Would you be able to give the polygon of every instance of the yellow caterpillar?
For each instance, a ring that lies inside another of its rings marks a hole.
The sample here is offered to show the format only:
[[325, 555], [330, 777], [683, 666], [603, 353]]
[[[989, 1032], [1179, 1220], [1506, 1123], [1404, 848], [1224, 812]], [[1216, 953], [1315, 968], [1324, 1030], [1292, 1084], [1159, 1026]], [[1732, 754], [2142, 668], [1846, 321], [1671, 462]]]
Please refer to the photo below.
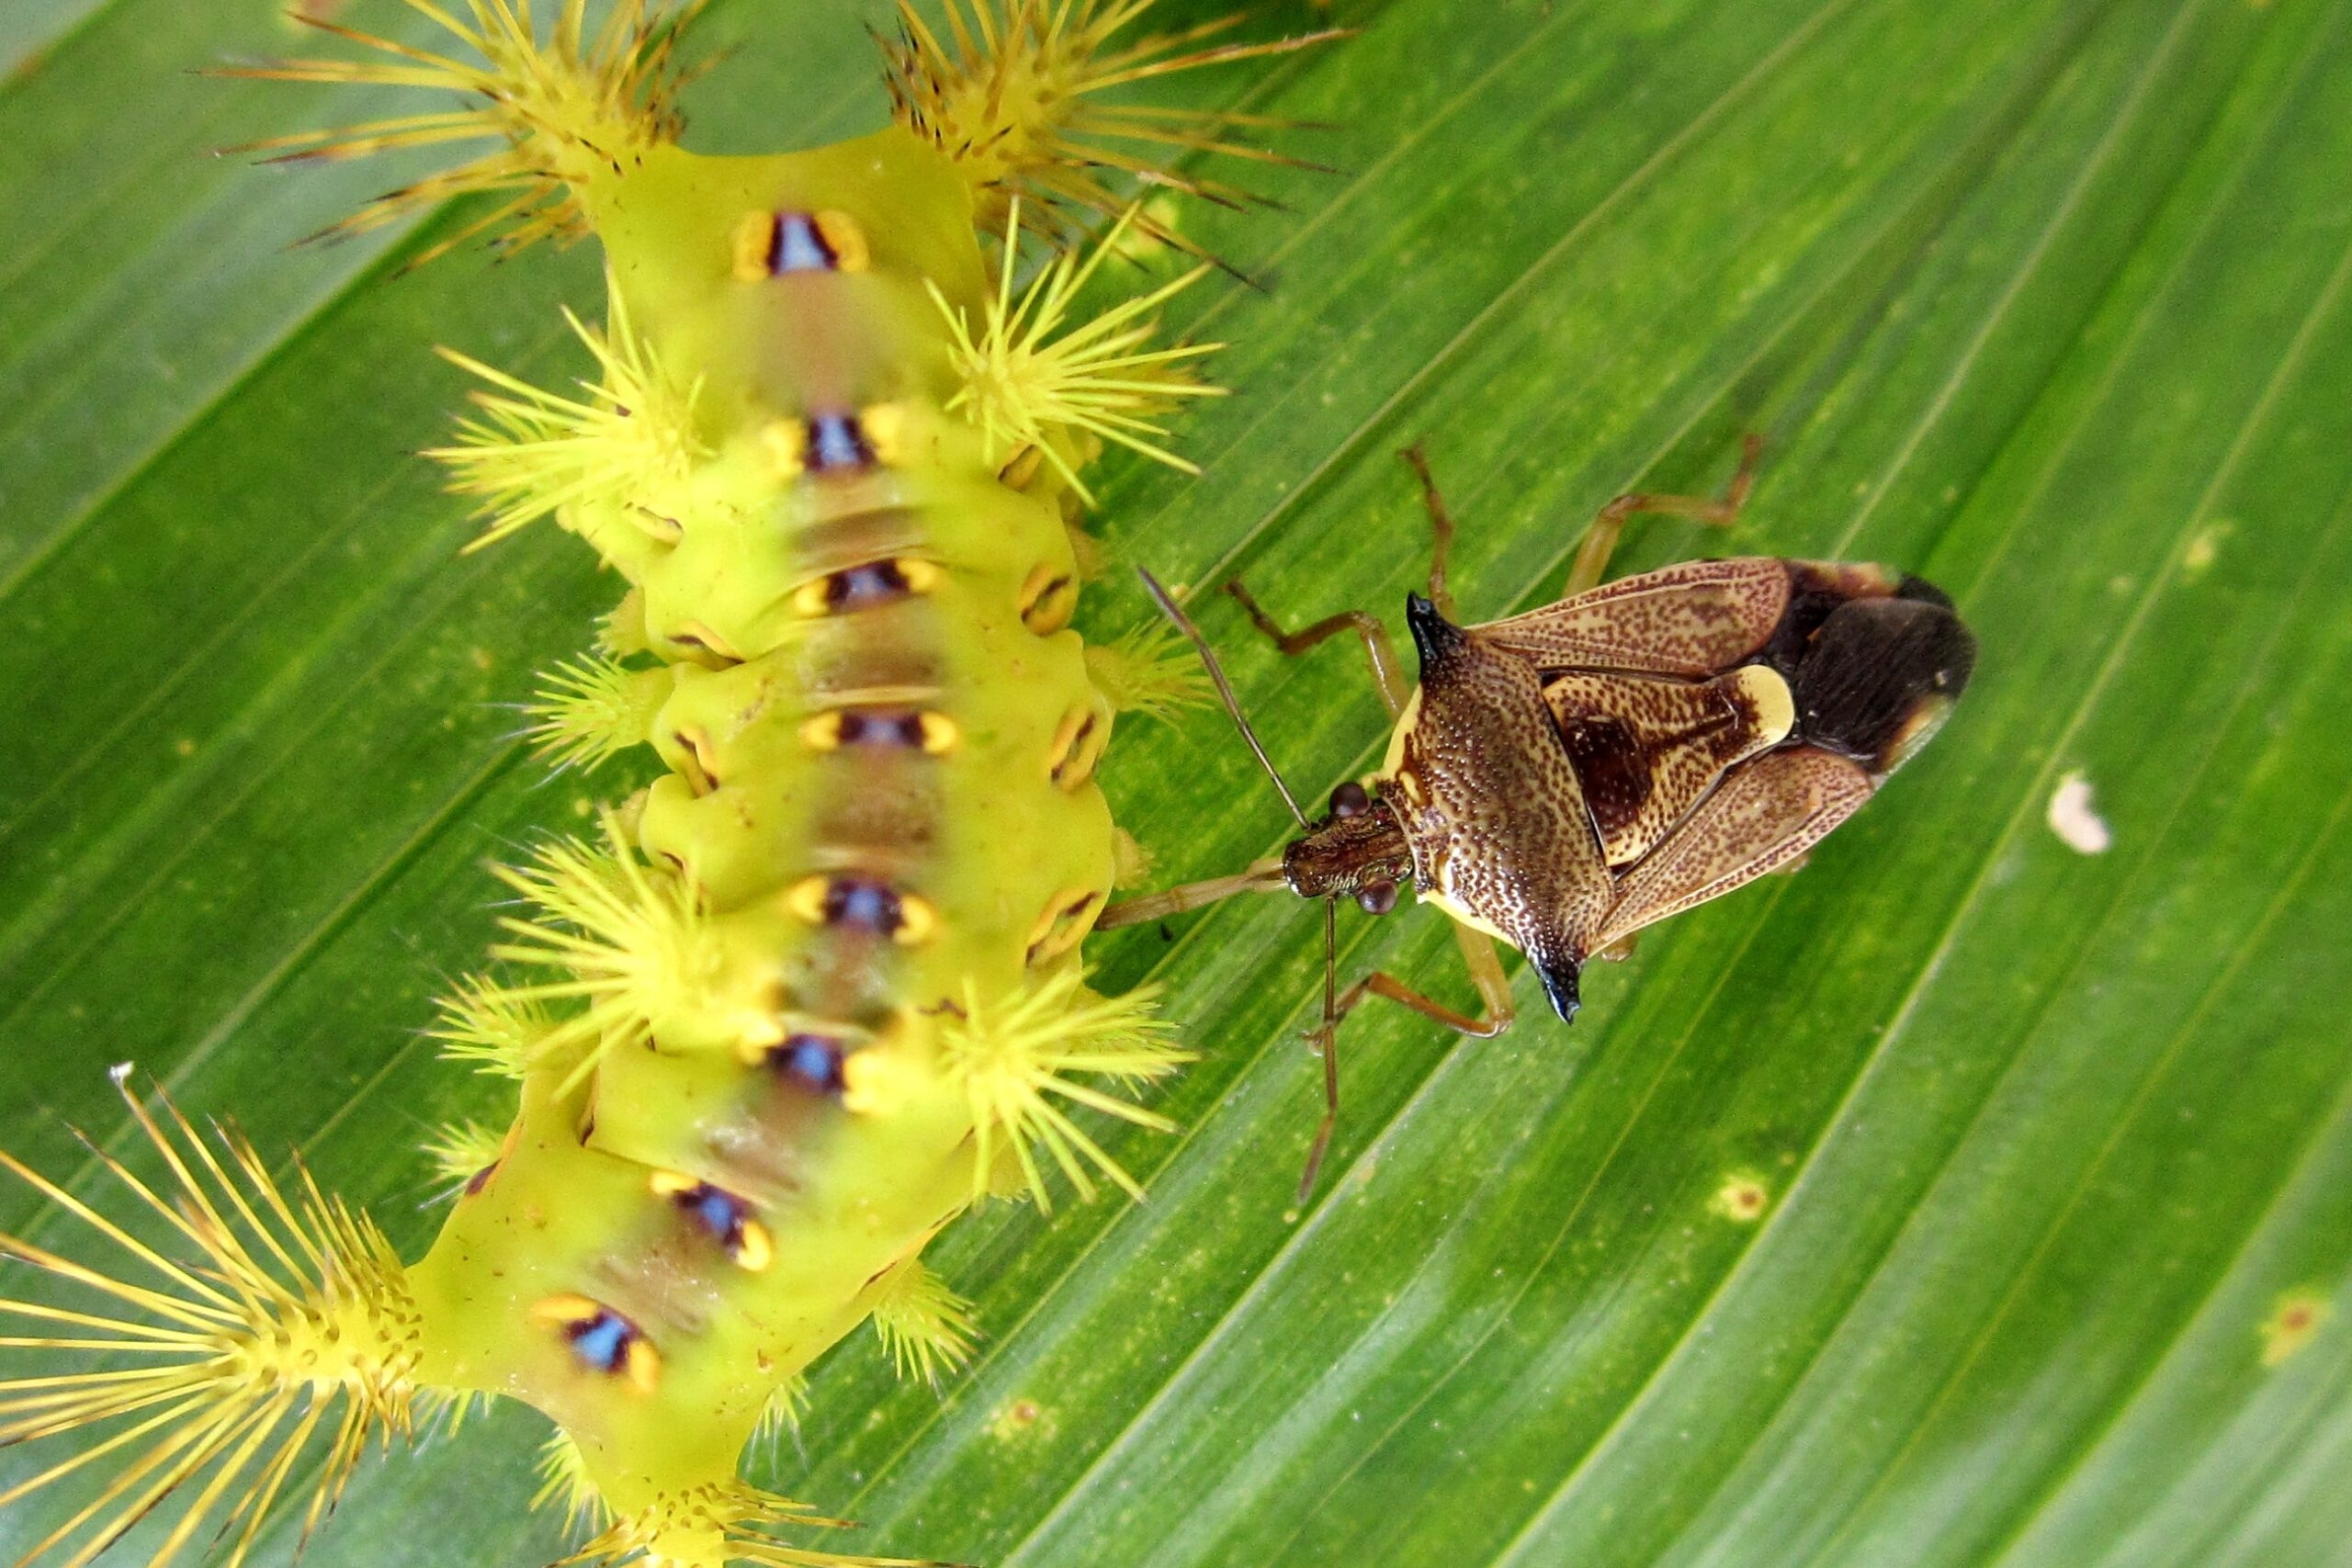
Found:
[[[60, 1211], [71, 1240], [0, 1239], [0, 1253], [51, 1277], [0, 1302], [34, 1366], [0, 1384], [0, 1442], [52, 1441], [56, 1457], [11, 1497], [71, 1481], [78, 1505], [29, 1551], [77, 1567], [161, 1509], [160, 1564], [216, 1536], [235, 1564], [285, 1493], [304, 1489], [316, 1524], [371, 1440], [406, 1435], [422, 1414], [485, 1395], [524, 1400], [554, 1419], [548, 1495], [603, 1522], [576, 1560], [688, 1565], [851, 1562], [782, 1540], [803, 1508], [738, 1478], [745, 1441], [788, 1405], [803, 1367], [869, 1316], [911, 1372], [963, 1358], [973, 1325], [919, 1257], [938, 1230], [986, 1194], [1134, 1184], [1062, 1106], [1165, 1125], [1124, 1095], [1181, 1062], [1145, 996], [1090, 992], [1076, 951], [1106, 901], [1121, 847], [1093, 776], [1117, 712], [1179, 696], [1190, 672], [1145, 647], [1087, 649], [1073, 631], [1080, 469], [1110, 440], [1174, 462], [1159, 442], [1205, 345], [1153, 345], [1151, 314], [1203, 265], [1081, 321], [1073, 306], [1123, 227], [1168, 239], [1104, 182], [1154, 165], [1121, 146], [1226, 151], [1216, 118], [1130, 115], [1095, 96], [1131, 78], [1292, 47], [1125, 39], [1147, 0], [952, 0], [939, 30], [909, 10], [885, 60], [898, 123], [848, 143], [770, 156], [708, 158], [680, 148], [673, 46], [684, 12], [627, 0], [594, 25], [575, 0], [542, 32], [520, 0], [406, 1], [454, 38], [448, 56], [318, 24], [365, 51], [250, 74], [460, 91], [468, 106], [290, 139], [272, 151], [304, 159], [479, 140], [492, 150], [371, 204], [344, 226], [364, 229], [464, 194], [504, 198], [480, 224], [514, 243], [594, 234], [609, 265], [605, 323], [572, 324], [598, 364], [583, 391], [545, 390], [453, 353], [486, 384], [442, 460], [485, 515], [484, 544], [548, 516], [587, 541], [630, 585], [589, 655], [553, 672], [536, 711], [544, 750], [571, 763], [650, 744], [669, 771], [581, 840], [552, 842], [500, 875], [524, 901], [486, 973], [443, 1002], [447, 1054], [515, 1083], [517, 1114], [499, 1136], [451, 1135], [436, 1155], [462, 1189], [438, 1242], [413, 1263], [305, 1176], [283, 1190], [250, 1149], [129, 1098], [164, 1178], [107, 1160], [122, 1204], [109, 1211], [0, 1156]], [[1068, 248], [1092, 219], [1116, 219], [1110, 238], [1015, 281], [1023, 229]]]

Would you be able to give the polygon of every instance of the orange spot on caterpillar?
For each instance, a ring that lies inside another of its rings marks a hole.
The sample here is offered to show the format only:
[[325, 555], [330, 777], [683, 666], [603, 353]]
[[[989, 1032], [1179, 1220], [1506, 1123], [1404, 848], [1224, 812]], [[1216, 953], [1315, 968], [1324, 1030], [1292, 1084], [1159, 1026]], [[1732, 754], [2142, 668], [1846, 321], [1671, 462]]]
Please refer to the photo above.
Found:
[[900, 897], [901, 924], [893, 935], [901, 945], [913, 946], [928, 941], [936, 931], [938, 919], [935, 910], [927, 901], [909, 894]]
[[1050, 563], [1041, 563], [1027, 575], [1018, 601], [1020, 616], [1024, 626], [1037, 636], [1047, 636], [1068, 626], [1076, 608], [1077, 587], [1073, 574]]
[[842, 1065], [842, 1104], [847, 1111], [858, 1116], [889, 1116], [903, 1108], [927, 1076], [925, 1070], [907, 1061], [899, 1053], [886, 1048], [863, 1050], [847, 1057]]
[[1026, 950], [1025, 962], [1032, 966], [1069, 952], [1084, 938], [1107, 898], [1102, 891], [1086, 888], [1068, 888], [1055, 894], [1034, 926]]
[[763, 427], [760, 433], [761, 442], [778, 478], [796, 479], [806, 469], [807, 429], [800, 422], [777, 420]]
[[780, 215], [766, 211], [748, 214], [739, 222], [731, 240], [731, 276], [740, 282], [759, 283], [775, 273], [774, 258], [779, 243]]
[[815, 214], [813, 221], [820, 238], [832, 254], [837, 270], [848, 273], [862, 273], [871, 265], [871, 252], [862, 228], [851, 215], [839, 211], [824, 210]]
[[1091, 704], [1072, 707], [1061, 719], [1048, 750], [1046, 771], [1049, 780], [1065, 793], [1075, 793], [1091, 781], [1109, 739], [1108, 727], [1102, 723]]
[[867, 408], [861, 416], [860, 423], [875, 461], [887, 468], [903, 467], [907, 459], [908, 421], [904, 410], [897, 404], [881, 404]]

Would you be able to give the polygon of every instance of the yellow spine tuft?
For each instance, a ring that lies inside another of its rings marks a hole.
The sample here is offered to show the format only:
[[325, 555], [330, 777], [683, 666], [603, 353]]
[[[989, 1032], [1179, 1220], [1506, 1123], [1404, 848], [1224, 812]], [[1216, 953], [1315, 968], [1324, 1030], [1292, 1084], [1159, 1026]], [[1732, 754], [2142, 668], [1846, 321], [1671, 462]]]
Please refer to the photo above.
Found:
[[910, 1258], [886, 1274], [873, 1301], [873, 1323], [900, 1377], [920, 1378], [936, 1387], [944, 1370], [961, 1367], [970, 1358], [978, 1330], [969, 1305], [918, 1258]]
[[808, 1378], [804, 1372], [792, 1372], [776, 1384], [763, 1404], [749, 1445], [755, 1450], [774, 1450], [788, 1433], [797, 1440], [809, 1401]]
[[[1129, 203], [1105, 182], [1120, 175], [1232, 206], [1250, 199], [1247, 191], [1169, 168], [1170, 159], [1187, 154], [1214, 154], [1272, 164], [1313, 166], [1229, 138], [1228, 130], [1282, 129], [1291, 122], [1261, 116], [1106, 103], [1102, 96], [1136, 82], [1210, 65], [1289, 52], [1345, 35], [1337, 29], [1260, 43], [1207, 43], [1242, 20], [1238, 14], [1174, 33], [1118, 44], [1115, 38], [1151, 6], [1152, 0], [943, 0], [944, 29], [933, 29], [910, 0], [899, 0], [900, 35], [884, 44], [886, 74], [898, 120], [957, 162], [977, 190], [981, 222], [993, 225], [1019, 197], [1028, 197], [1035, 231], [1060, 244], [1084, 230], [1091, 215], [1115, 216]], [[1146, 218], [1137, 227], [1159, 240], [1193, 248], [1164, 227]]]
[[468, 394], [479, 412], [459, 422], [457, 444], [424, 451], [450, 470], [452, 492], [482, 498], [483, 532], [467, 547], [469, 552], [496, 542], [543, 516], [594, 507], [618, 514], [658, 541], [674, 538], [675, 527], [639, 509], [645, 501], [686, 479], [707, 450], [695, 433], [694, 412], [700, 383], [682, 385], [665, 372], [630, 321], [621, 296], [615, 293], [606, 332], [587, 327], [566, 309], [566, 320], [597, 361], [597, 379], [579, 382], [584, 400], [544, 390], [447, 347], [441, 355], [494, 388]]
[[541, 38], [526, 0], [466, 0], [463, 17], [436, 0], [404, 0], [405, 5], [451, 35], [478, 62], [419, 49], [298, 12], [295, 19], [384, 56], [372, 61], [293, 60], [225, 73], [251, 78], [406, 88], [462, 95], [471, 105], [290, 135], [234, 150], [273, 154], [272, 161], [348, 159], [424, 145], [487, 141], [503, 144], [424, 179], [379, 197], [318, 237], [366, 232], [460, 195], [494, 192], [508, 198], [492, 212], [417, 258], [416, 265], [485, 231], [504, 230], [503, 243], [516, 248], [550, 236], [567, 242], [588, 230], [582, 189], [631, 166], [653, 147], [675, 140], [681, 125], [673, 99], [683, 79], [673, 60], [678, 33], [706, 0], [618, 0], [593, 37], [585, 22], [586, 0], [565, 0], [548, 36]]
[[1174, 1123], [1158, 1113], [1066, 1076], [1071, 1074], [1101, 1075], [1130, 1087], [1166, 1077], [1194, 1055], [1169, 1043], [1167, 1023], [1153, 1015], [1154, 991], [1147, 987], [1113, 998], [1086, 990], [1080, 972], [1072, 966], [1025, 986], [1003, 1002], [984, 1004], [967, 981], [959, 1016], [947, 1015], [941, 1027], [943, 1066], [966, 1088], [975, 1125], [974, 1196], [987, 1195], [1000, 1143], [1012, 1147], [1027, 1190], [1043, 1210], [1051, 1206], [1036, 1151], [1042, 1148], [1086, 1200], [1095, 1193], [1089, 1167], [1137, 1200], [1142, 1188], [1054, 1101], [1062, 1100], [1157, 1131], [1174, 1131]]
[[608, 843], [602, 848], [569, 839], [542, 845], [529, 866], [492, 868], [493, 874], [537, 907], [540, 919], [503, 918], [500, 924], [517, 940], [492, 947], [492, 958], [569, 972], [569, 978], [496, 988], [507, 1005], [578, 998], [585, 1009], [556, 1022], [538, 1048], [542, 1053], [588, 1047], [576, 1074], [582, 1073], [608, 1045], [644, 1038], [667, 1007], [691, 1003], [702, 994], [699, 979], [711, 959], [699, 897], [687, 879], [643, 863], [628, 846], [618, 819], [608, 809], [603, 818]]
[[600, 652], [566, 661], [541, 674], [538, 692], [526, 709], [535, 721], [525, 732], [537, 756], [559, 768], [592, 768], [626, 750], [650, 741], [652, 721], [673, 688], [673, 677], [666, 668], [635, 670]]
[[168, 1101], [153, 1115], [128, 1091], [126, 1068], [115, 1076], [141, 1133], [169, 1175], [158, 1189], [85, 1137], [85, 1145], [130, 1201], [111, 1215], [4, 1154], [0, 1165], [92, 1234], [89, 1252], [115, 1254], [111, 1263], [87, 1262], [14, 1235], [0, 1235], [0, 1255], [60, 1280], [68, 1290], [0, 1300], [0, 1314], [36, 1325], [0, 1345], [45, 1358], [36, 1373], [0, 1380], [0, 1446], [110, 1426], [111, 1431], [0, 1495], [1, 1506], [95, 1466], [111, 1473], [96, 1496], [22, 1554], [24, 1563], [58, 1552], [68, 1568], [81, 1568], [177, 1492], [206, 1477], [150, 1557], [161, 1568], [201, 1536], [227, 1542], [227, 1568], [241, 1564], [317, 1432], [333, 1433], [323, 1464], [309, 1485], [306, 1532], [333, 1505], [371, 1437], [412, 1431], [417, 1323], [400, 1264], [372, 1224], [321, 1192], [304, 1171], [290, 1200], [242, 1137], [216, 1128], [217, 1151]]
[[1141, 624], [1111, 642], [1090, 644], [1085, 653], [1091, 680], [1115, 709], [1170, 722], [1184, 708], [1205, 705], [1212, 700], [1212, 689], [1198, 660], [1181, 635], [1166, 620], [1155, 619]]
[[621, 1518], [551, 1568], [636, 1564], [664, 1568], [722, 1568], [732, 1562], [759, 1568], [946, 1568], [909, 1560], [832, 1553], [798, 1547], [778, 1538], [775, 1530], [791, 1528], [846, 1528], [846, 1522], [813, 1515], [805, 1506], [736, 1480], [665, 1495]]
[[1000, 287], [978, 329], [928, 279], [925, 284], [950, 328], [950, 359], [962, 386], [947, 402], [982, 433], [989, 460], [1001, 469], [1033, 448], [1091, 505], [1092, 498], [1078, 476], [1077, 439], [1088, 435], [1114, 442], [1188, 474], [1199, 468], [1158, 443], [1169, 434], [1159, 419], [1185, 398], [1224, 395], [1226, 389], [1197, 380], [1189, 362], [1224, 347], [1220, 343], [1148, 347], [1157, 328], [1149, 314], [1206, 274], [1204, 264], [1073, 329], [1066, 326], [1072, 303], [1116, 245], [1135, 212], [1131, 209], [1080, 265], [1074, 251], [1063, 253], [1040, 270], [1016, 300], [1012, 281], [1020, 207], [1017, 198], [1009, 216]]
[[530, 1503], [535, 1512], [559, 1506], [564, 1517], [564, 1529], [576, 1540], [585, 1533], [605, 1531], [613, 1524], [613, 1512], [588, 1471], [586, 1460], [575, 1438], [560, 1428], [549, 1437], [536, 1465], [541, 1482]]
[[419, 1148], [432, 1164], [438, 1179], [453, 1189], [461, 1188], [496, 1163], [503, 1153], [508, 1130], [470, 1120], [442, 1124]]
[[426, 1036], [443, 1043], [443, 1058], [470, 1063], [480, 1072], [519, 1080], [538, 1062], [557, 1025], [535, 999], [516, 996], [511, 989], [483, 978], [469, 976], [457, 982], [449, 996], [435, 1000], [440, 1016]]

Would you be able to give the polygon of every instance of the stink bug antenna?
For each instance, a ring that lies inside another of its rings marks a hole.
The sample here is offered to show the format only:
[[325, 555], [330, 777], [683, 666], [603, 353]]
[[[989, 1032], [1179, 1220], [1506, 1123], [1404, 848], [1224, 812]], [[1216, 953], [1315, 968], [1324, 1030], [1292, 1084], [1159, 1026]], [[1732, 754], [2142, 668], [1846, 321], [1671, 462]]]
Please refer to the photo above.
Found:
[[[1139, 923], [1195, 908], [1243, 891], [1277, 891], [1288, 887], [1283, 862], [1277, 858], [1257, 862], [1242, 873], [1182, 886], [1111, 906], [1096, 922], [1096, 929], [1110, 929]], [[1139, 576], [1159, 607], [1193, 645], [1233, 723], [1302, 829], [1312, 827], [1252, 729], [1209, 643], [1171, 595], [1147, 570], [1138, 569]]]
[[1164, 587], [1146, 569], [1136, 569], [1146, 587], [1160, 609], [1193, 646], [1230, 718], [1302, 829], [1311, 826], [1294, 795], [1253, 731], [1213, 650], [1204, 635]]
[[[1340, 1101], [1337, 1030], [1344, 1012], [1337, 989], [1337, 897], [1324, 897], [1324, 953], [1321, 1024], [1310, 1036], [1321, 1063], [1326, 1107], [1297, 1187], [1294, 1214], [1311, 1199], [1336, 1126]], [[1146, 569], [1137, 572], [1159, 607], [1193, 646], [1227, 712], [1302, 829], [1314, 829], [1252, 729], [1208, 641], [1170, 593]], [[1097, 922], [1099, 928], [1125, 925], [1199, 906], [1250, 888], [1267, 890], [1288, 886], [1283, 861], [1262, 862], [1238, 875], [1179, 886], [1164, 893], [1115, 905]]]

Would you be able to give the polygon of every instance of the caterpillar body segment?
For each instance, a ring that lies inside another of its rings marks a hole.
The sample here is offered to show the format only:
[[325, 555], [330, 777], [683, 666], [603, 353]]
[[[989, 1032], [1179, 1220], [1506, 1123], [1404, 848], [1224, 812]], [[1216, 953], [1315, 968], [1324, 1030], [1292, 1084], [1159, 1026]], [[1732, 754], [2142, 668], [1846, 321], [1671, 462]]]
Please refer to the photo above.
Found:
[[[456, 194], [494, 193], [508, 243], [595, 234], [608, 264], [605, 321], [572, 323], [594, 367], [578, 386], [544, 389], [447, 350], [481, 384], [441, 461], [481, 512], [484, 545], [546, 517], [585, 539], [628, 585], [588, 651], [545, 676], [528, 737], [560, 767], [650, 744], [666, 771], [580, 840], [552, 841], [497, 874], [514, 896], [489, 970], [453, 987], [434, 1032], [452, 1057], [516, 1088], [512, 1123], [450, 1127], [429, 1146], [454, 1208], [425, 1256], [403, 1264], [363, 1215], [132, 1098], [144, 1151], [104, 1165], [114, 1192], [89, 1199], [9, 1160], [78, 1240], [0, 1236], [0, 1255], [48, 1279], [0, 1296], [14, 1365], [0, 1384], [0, 1442], [48, 1443], [52, 1457], [0, 1503], [69, 1486], [74, 1497], [25, 1556], [80, 1568], [146, 1518], [165, 1520], [149, 1561], [178, 1561], [214, 1540], [238, 1563], [281, 1498], [305, 1490], [317, 1525], [367, 1445], [486, 1398], [518, 1399], [553, 1418], [541, 1501], [599, 1530], [569, 1562], [868, 1563], [797, 1542], [796, 1527], [832, 1523], [739, 1478], [742, 1447], [793, 1407], [811, 1361], [870, 1316], [902, 1371], [933, 1380], [969, 1354], [978, 1328], [920, 1255], [944, 1224], [987, 1196], [1137, 1187], [1071, 1108], [1162, 1129], [1135, 1093], [1183, 1061], [1144, 995], [1090, 990], [1078, 949], [1138, 852], [1114, 829], [1094, 776], [1120, 710], [1163, 711], [1196, 684], [1161, 637], [1089, 650], [1070, 625], [1080, 578], [1080, 468], [1109, 441], [1169, 460], [1162, 420], [1202, 386], [1191, 367], [1205, 346], [1156, 343], [1150, 317], [1199, 267], [1081, 320], [1074, 302], [1103, 253], [1064, 253], [1027, 285], [1013, 277], [1023, 227], [1066, 234], [1119, 161], [1077, 166], [1083, 140], [1114, 126], [1084, 100], [1121, 80], [1290, 46], [1113, 45], [1146, 0], [998, 0], [891, 55], [902, 122], [837, 146], [760, 157], [703, 157], [678, 147], [672, 47], [683, 9], [622, 0], [599, 23], [571, 0], [544, 36], [517, 0], [408, 1], [456, 38], [447, 55], [329, 28], [370, 56], [258, 68], [257, 75], [460, 90], [469, 106], [290, 139], [277, 155], [334, 158], [421, 143], [487, 141], [480, 156], [368, 207], [348, 225], [368, 228]], [[997, 137], [956, 72], [1064, 85], [1071, 101], [1021, 96]], [[1216, 118], [1172, 118], [1180, 147], [1216, 151]]]

